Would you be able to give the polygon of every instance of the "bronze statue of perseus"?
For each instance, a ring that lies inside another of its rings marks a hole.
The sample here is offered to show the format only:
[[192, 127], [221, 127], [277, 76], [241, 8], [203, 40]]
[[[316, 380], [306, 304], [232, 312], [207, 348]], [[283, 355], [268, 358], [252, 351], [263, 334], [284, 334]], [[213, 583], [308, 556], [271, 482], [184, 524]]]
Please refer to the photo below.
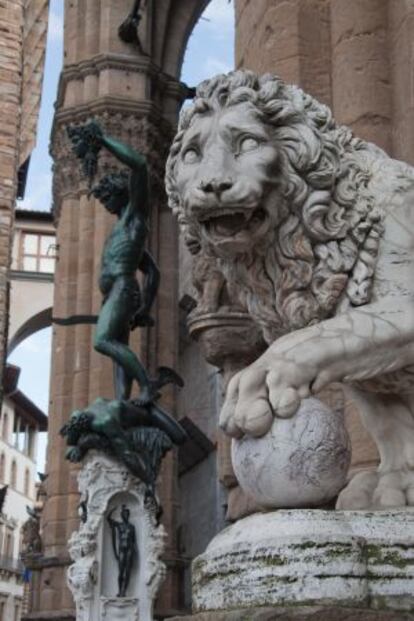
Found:
[[[84, 173], [89, 179], [90, 194], [99, 200], [109, 213], [118, 217], [105, 242], [102, 253], [99, 286], [104, 302], [98, 316], [94, 340], [95, 350], [113, 359], [115, 400], [98, 399], [83, 410], [75, 411], [61, 432], [67, 439], [68, 447], [67, 458], [74, 462], [81, 461], [90, 449], [101, 450], [115, 457], [126, 465], [130, 471], [144, 482], [151, 493], [155, 495], [155, 483], [161, 459], [174, 443], [181, 444], [186, 440], [186, 434], [179, 424], [157, 404], [161, 387], [168, 383], [184, 384], [176, 372], [167, 367], [158, 367], [157, 378], [151, 378], [137, 355], [129, 346], [130, 331], [137, 327], [150, 327], [155, 325], [150, 313], [159, 286], [160, 276], [156, 263], [145, 247], [149, 230], [150, 200], [149, 176], [146, 158], [131, 147], [104, 133], [96, 121], [67, 129], [74, 151], [81, 161]], [[98, 155], [103, 148], [110, 152], [125, 168], [118, 172], [105, 175], [94, 186], [92, 183], [97, 171]], [[131, 399], [131, 387], [135, 380], [140, 388], [138, 398]], [[83, 315], [60, 322], [64, 325], [83, 321]], [[141, 288], [137, 278], [137, 271], [144, 275]]]
[[[89, 192], [98, 199], [109, 213], [116, 215], [118, 219], [105, 242], [102, 255], [99, 285], [103, 298], [103, 304], [97, 322], [94, 345], [97, 351], [110, 357], [115, 362], [115, 397], [120, 400], [130, 399], [132, 382], [136, 380], [140, 388], [139, 404], [149, 403], [157, 397], [159, 388], [166, 383], [173, 382], [180, 385], [181, 381], [175, 372], [165, 367], [160, 367], [158, 379], [151, 380], [139, 358], [128, 346], [130, 330], [138, 326], [150, 328], [154, 323], [149, 313], [159, 286], [159, 271], [151, 255], [145, 248], [149, 227], [149, 182], [146, 158], [131, 147], [110, 136], [105, 135], [97, 122], [91, 121], [86, 125], [68, 130], [74, 146], [74, 152], [84, 161], [89, 161], [104, 147], [120, 162], [128, 167], [129, 172], [125, 170], [105, 175]], [[141, 291], [136, 275], [139, 270], [144, 276], [144, 283]]]

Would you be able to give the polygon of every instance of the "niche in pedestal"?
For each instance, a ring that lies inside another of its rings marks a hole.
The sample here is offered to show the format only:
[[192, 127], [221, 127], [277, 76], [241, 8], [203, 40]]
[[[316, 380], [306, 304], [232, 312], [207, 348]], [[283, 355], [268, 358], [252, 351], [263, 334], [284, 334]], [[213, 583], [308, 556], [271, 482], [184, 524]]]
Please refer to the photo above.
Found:
[[[139, 576], [141, 559], [139, 542], [140, 538], [140, 527], [143, 517], [138, 499], [132, 493], [122, 492], [113, 496], [109, 501], [101, 527], [99, 556], [101, 560], [100, 585], [100, 595], [104, 598], [138, 598], [139, 590]], [[125, 578], [128, 583], [125, 591], [125, 595], [120, 597], [119, 593], [122, 588], [122, 582]], [[112, 528], [109, 521], [108, 516], [112, 521]]]

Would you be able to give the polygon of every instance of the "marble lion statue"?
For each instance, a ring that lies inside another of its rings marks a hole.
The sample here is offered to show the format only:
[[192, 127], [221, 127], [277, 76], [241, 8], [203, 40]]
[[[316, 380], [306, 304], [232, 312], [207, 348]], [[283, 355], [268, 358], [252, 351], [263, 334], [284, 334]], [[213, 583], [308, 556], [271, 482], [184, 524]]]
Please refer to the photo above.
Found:
[[377, 471], [358, 473], [340, 494], [337, 507], [344, 509], [397, 507], [414, 504], [414, 168], [388, 157], [379, 147], [355, 137], [350, 129], [335, 123], [330, 109], [299, 89], [272, 75], [259, 76], [249, 71], [239, 71], [217, 76], [199, 85], [193, 105], [183, 111], [167, 164], [166, 186], [170, 205], [176, 214], [190, 250], [218, 261], [225, 277], [238, 290], [241, 303], [262, 331], [268, 347], [264, 354], [230, 380], [221, 414], [220, 426], [232, 437], [261, 436], [269, 430], [274, 417], [292, 417], [303, 400], [333, 382], [341, 383], [360, 411], [364, 423], [379, 448], [380, 465]]

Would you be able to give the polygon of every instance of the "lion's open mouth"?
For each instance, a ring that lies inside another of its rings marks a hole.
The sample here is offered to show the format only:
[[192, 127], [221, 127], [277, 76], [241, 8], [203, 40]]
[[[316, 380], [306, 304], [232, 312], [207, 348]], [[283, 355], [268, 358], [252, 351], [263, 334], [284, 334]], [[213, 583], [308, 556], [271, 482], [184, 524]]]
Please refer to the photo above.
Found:
[[213, 213], [202, 219], [202, 223], [206, 228], [209, 234], [218, 237], [231, 237], [242, 231], [252, 231], [264, 221], [266, 217], [266, 213], [264, 209], [260, 207], [253, 210], [233, 211], [225, 213], [221, 212]]

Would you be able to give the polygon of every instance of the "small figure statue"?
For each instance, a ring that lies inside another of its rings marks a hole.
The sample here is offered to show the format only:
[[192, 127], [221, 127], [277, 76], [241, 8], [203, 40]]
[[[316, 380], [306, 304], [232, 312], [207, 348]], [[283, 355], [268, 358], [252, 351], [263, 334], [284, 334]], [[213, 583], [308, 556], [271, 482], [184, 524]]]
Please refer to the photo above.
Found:
[[130, 511], [124, 503], [121, 508], [121, 522], [116, 521], [112, 517], [116, 507], [109, 512], [107, 519], [112, 532], [112, 543], [115, 557], [118, 562], [119, 571], [118, 578], [118, 592], [117, 597], [125, 597], [131, 575], [133, 565], [138, 556], [135, 528], [129, 521], [130, 517]]
[[138, 28], [141, 17], [139, 13], [141, 2], [141, 0], [134, 0], [133, 8], [132, 9], [125, 20], [120, 24], [118, 31], [119, 37], [126, 43], [135, 43], [138, 47], [141, 54], [142, 52], [142, 48], [141, 43], [139, 39], [138, 32]]
[[22, 541], [24, 554], [34, 554], [42, 552], [42, 541], [40, 533], [40, 519], [39, 512], [26, 505], [26, 510], [28, 514], [28, 518], [22, 527], [22, 534], [23, 536]]

